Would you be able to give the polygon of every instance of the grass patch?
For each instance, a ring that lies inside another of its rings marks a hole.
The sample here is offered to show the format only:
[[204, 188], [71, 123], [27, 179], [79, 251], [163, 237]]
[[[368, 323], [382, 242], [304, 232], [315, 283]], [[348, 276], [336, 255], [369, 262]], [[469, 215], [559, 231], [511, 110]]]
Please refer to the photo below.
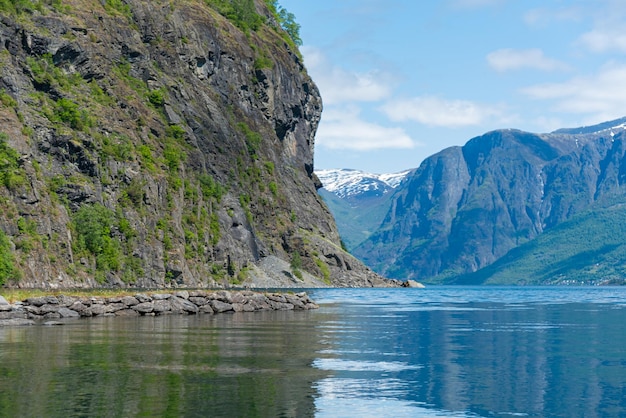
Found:
[[23, 185], [27, 182], [25, 171], [21, 167], [19, 163], [19, 154], [7, 144], [8, 136], [6, 133], [0, 132], [0, 181], [10, 190], [14, 190]]
[[20, 275], [19, 271], [15, 267], [15, 261], [11, 246], [11, 243], [4, 231], [0, 230], [0, 285], [4, 284], [8, 280], [12, 280], [19, 279]]
[[130, 289], [129, 290], [97, 288], [89, 289], [62, 289], [57, 290], [35, 289], [11, 289], [7, 288], [0, 290], [0, 294], [10, 303], [14, 303], [19, 301], [23, 301], [29, 298], [48, 296], [58, 296], [63, 295], [75, 297], [96, 297], [107, 298], [129, 296], [133, 296], [139, 294], [160, 294], [172, 292], [166, 289], [147, 292]]

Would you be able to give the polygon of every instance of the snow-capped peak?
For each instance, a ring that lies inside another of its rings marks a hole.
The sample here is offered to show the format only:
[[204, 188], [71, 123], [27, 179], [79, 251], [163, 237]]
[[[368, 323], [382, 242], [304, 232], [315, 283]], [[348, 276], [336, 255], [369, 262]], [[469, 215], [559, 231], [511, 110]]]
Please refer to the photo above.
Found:
[[352, 169], [327, 169], [314, 171], [326, 190], [333, 193], [339, 197], [344, 198], [369, 192], [377, 191], [383, 194], [399, 185], [409, 172], [408, 170], [399, 173], [385, 174], [374, 174]]

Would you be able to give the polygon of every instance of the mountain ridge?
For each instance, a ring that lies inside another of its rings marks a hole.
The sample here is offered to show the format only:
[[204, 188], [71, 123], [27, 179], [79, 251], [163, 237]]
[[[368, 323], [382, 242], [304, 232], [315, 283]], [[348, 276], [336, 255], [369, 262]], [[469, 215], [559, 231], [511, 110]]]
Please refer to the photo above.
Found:
[[382, 220], [386, 211], [389, 199], [394, 189], [405, 179], [409, 172], [409, 170], [397, 173], [375, 174], [353, 169], [332, 169], [315, 171], [323, 186], [318, 192], [329, 207], [335, 218], [340, 235], [343, 243], [348, 250], [352, 250], [372, 233]]
[[[471, 139], [463, 146], [446, 148], [423, 161], [389, 197], [381, 224], [351, 251], [377, 272], [395, 279], [413, 279], [428, 283], [455, 283], [458, 277], [468, 277], [472, 283], [504, 283], [492, 269], [490, 279], [480, 272], [517, 249], [532, 243], [546, 232], [566, 234], [557, 227], [590, 210], [604, 210], [620, 200], [626, 190], [625, 117], [589, 127], [558, 130], [548, 134], [536, 134], [513, 129], [495, 130]], [[597, 271], [586, 264], [584, 250], [576, 248], [565, 263], [572, 263], [587, 272]], [[581, 277], [572, 270], [560, 269], [567, 272], [550, 283], [580, 282]], [[584, 221], [591, 229], [596, 228], [597, 236], [603, 236], [602, 225], [607, 222]], [[590, 273], [585, 282], [602, 282], [601, 278]], [[514, 283], [536, 283], [535, 278], [518, 279]], [[590, 236], [583, 238], [593, 241], [595, 233], [589, 232]], [[619, 253], [611, 250], [612, 257]], [[578, 227], [575, 222], [569, 228]]]
[[375, 174], [353, 169], [326, 169], [324, 170], [316, 170], [315, 172], [322, 184], [324, 189], [335, 194], [341, 198], [346, 198], [351, 196], [360, 195], [370, 192], [384, 194], [390, 191], [399, 185], [406, 177], [410, 170], [394, 173]]

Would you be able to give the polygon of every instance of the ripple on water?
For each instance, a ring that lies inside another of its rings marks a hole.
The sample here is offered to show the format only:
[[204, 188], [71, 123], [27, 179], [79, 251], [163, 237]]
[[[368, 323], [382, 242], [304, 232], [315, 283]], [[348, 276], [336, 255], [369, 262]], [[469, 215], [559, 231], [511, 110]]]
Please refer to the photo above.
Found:
[[423, 366], [415, 365], [411, 365], [407, 363], [401, 362], [373, 361], [349, 360], [330, 358], [323, 358], [314, 360], [313, 366], [319, 369], [329, 371], [367, 371], [390, 372], [396, 372], [408, 370], [416, 370], [421, 368]]

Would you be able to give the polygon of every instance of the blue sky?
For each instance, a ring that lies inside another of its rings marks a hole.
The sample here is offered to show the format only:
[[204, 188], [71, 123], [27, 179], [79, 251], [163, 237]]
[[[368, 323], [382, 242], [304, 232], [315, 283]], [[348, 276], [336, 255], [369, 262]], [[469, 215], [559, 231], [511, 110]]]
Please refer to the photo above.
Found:
[[589, 125], [626, 116], [626, 2], [621, 0], [456, 0], [278, 0], [281, 5], [294, 14], [301, 27], [302, 51], [308, 72], [319, 87], [324, 103], [324, 110], [316, 138], [315, 169], [353, 168], [376, 173], [394, 172], [416, 167], [427, 157], [449, 146], [462, 145], [470, 139], [494, 129], [513, 128], [540, 133], [562, 128]]

